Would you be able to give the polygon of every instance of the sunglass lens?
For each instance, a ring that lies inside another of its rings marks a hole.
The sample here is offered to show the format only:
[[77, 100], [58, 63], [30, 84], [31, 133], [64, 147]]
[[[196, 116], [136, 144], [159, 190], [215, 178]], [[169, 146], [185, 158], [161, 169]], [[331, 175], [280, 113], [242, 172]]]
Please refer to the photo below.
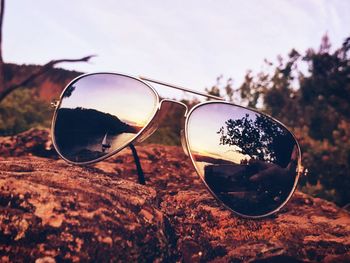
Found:
[[72, 83], [66, 88], [62, 95], [60, 105], [56, 113], [53, 125], [54, 140], [56, 148], [63, 157], [70, 161], [80, 163], [93, 161], [110, 153], [126, 146], [151, 120], [156, 110], [157, 100], [157, 96], [153, 90], [141, 81], [123, 75], [102, 73], [83, 76]]
[[225, 103], [209, 103], [198, 107], [190, 114], [187, 124], [187, 136], [190, 153], [195, 166], [199, 174], [214, 195], [235, 212], [242, 215], [252, 217], [260, 217], [276, 211], [284, 205], [294, 190], [298, 176], [299, 148], [293, 136], [284, 126], [265, 115], [243, 108]]

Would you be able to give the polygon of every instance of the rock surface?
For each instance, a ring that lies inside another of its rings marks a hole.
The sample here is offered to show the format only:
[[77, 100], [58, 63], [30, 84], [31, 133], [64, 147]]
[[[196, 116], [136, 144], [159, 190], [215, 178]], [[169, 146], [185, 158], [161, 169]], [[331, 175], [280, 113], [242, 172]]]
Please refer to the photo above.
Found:
[[26, 155], [33, 155], [46, 157], [50, 157], [57, 156], [52, 146], [49, 129], [31, 129], [15, 136], [0, 137], [0, 156], [5, 157], [14, 157]]
[[348, 212], [324, 200], [313, 198], [297, 191], [287, 206], [275, 216], [261, 220], [252, 220], [240, 218], [223, 208], [206, 190], [180, 147], [152, 145], [142, 145], [137, 148], [145, 174], [147, 186], [143, 186], [136, 183], [137, 176], [131, 153], [128, 149], [109, 159], [94, 165], [82, 167], [72, 166], [57, 158], [50, 149], [48, 132], [44, 130], [33, 130], [15, 137], [0, 138], [0, 262], [78, 262], [133, 261], [144, 262], [306, 262], [350, 262], [350, 216]]

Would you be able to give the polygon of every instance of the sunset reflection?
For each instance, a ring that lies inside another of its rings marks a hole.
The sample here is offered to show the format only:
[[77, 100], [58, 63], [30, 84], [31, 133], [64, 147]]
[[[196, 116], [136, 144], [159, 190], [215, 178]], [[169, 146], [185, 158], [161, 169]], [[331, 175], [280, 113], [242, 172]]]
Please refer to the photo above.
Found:
[[105, 74], [96, 74], [84, 76], [73, 83], [67, 88], [62, 96], [62, 101], [57, 113], [54, 131], [56, 144], [62, 154], [69, 160], [75, 162], [86, 162], [95, 160], [109, 153], [125, 146], [151, 119], [156, 109], [157, 102], [157, 98], [154, 92], [142, 82], [119, 74]]
[[214, 103], [196, 108], [188, 119], [188, 138], [192, 156], [196, 167], [202, 177], [213, 192], [228, 206], [238, 213], [251, 216], [258, 216], [277, 209], [286, 200], [293, 189], [297, 173], [298, 148], [293, 137], [288, 130], [268, 117], [250, 110], [223, 103]]
[[97, 109], [102, 112], [108, 113], [118, 117], [121, 121], [128, 123], [129, 125], [144, 126], [152, 116], [156, 102], [155, 95], [150, 88], [146, 87], [144, 83], [134, 79], [120, 75], [108, 74], [94, 74], [82, 78], [71, 85], [74, 91], [69, 97], [65, 96], [69, 88], [66, 91], [61, 106], [63, 108], [74, 108], [79, 107], [89, 109]]

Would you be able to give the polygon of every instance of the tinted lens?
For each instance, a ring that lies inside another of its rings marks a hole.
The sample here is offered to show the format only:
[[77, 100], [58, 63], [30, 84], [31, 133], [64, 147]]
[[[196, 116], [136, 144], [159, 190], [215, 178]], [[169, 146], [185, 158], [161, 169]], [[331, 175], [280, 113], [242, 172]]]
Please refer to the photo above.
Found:
[[130, 77], [114, 74], [95, 74], [82, 77], [69, 85], [64, 91], [59, 109], [57, 110], [56, 117], [53, 128], [55, 145], [60, 154], [70, 161], [77, 162], [87, 162], [95, 160], [108, 154], [124, 147], [147, 125], [152, 118], [156, 110], [157, 100], [157, 96], [154, 91], [141, 81]]
[[189, 117], [187, 127], [187, 135], [190, 152], [195, 165], [200, 175], [212, 192], [225, 204], [237, 213], [248, 216], [261, 216], [272, 212], [279, 208], [286, 202], [293, 191], [298, 177], [297, 175], [299, 152], [299, 148], [292, 134], [283, 126], [265, 115], [233, 105], [222, 103], [211, 103], [200, 106], [193, 111]]

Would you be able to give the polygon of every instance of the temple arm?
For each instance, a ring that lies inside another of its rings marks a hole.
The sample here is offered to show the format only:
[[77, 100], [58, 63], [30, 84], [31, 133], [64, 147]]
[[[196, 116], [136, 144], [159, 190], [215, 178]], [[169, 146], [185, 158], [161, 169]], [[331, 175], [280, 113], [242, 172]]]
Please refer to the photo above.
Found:
[[145, 185], [145, 180], [144, 175], [139, 158], [135, 147], [133, 144], [129, 144], [129, 146], [132, 152], [136, 166], [138, 174], [138, 180], [140, 184]]
[[180, 90], [187, 92], [193, 93], [199, 95], [209, 98], [215, 99], [218, 100], [222, 100], [224, 101], [225, 99], [220, 97], [197, 91], [183, 87], [172, 84], [167, 83], [162, 81], [152, 79], [147, 77], [141, 76], [138, 77], [141, 79], [150, 82], [165, 86]]

